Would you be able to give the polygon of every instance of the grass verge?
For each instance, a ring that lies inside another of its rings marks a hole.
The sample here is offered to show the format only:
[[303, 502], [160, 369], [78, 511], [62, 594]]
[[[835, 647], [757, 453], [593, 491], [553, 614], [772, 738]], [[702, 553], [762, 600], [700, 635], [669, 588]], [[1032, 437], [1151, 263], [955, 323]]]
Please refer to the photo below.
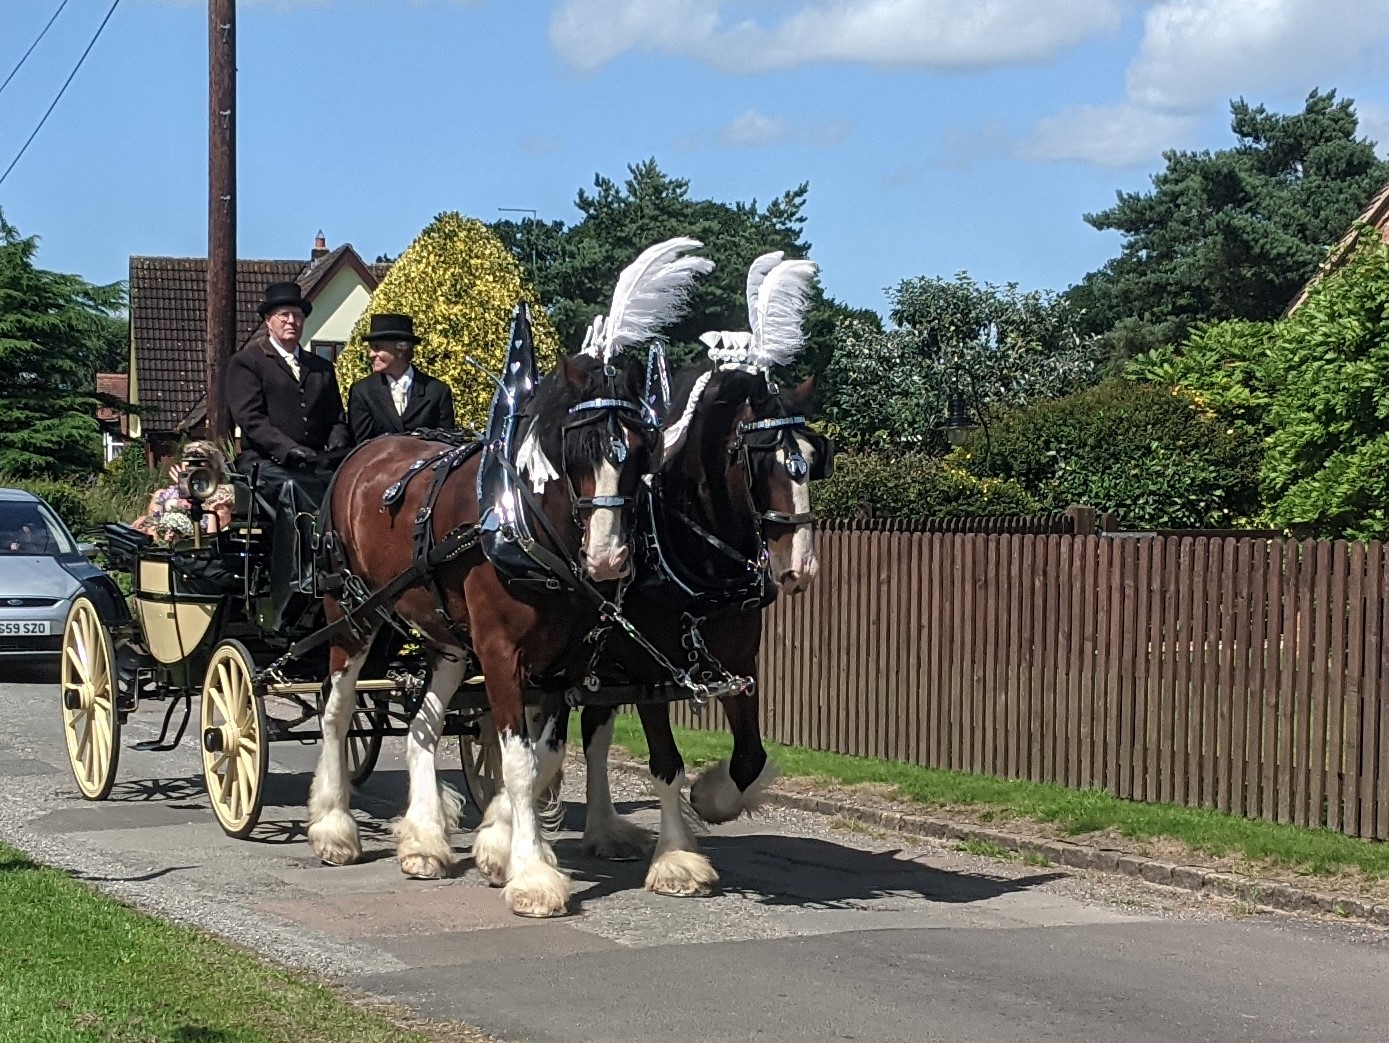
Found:
[[[1062, 833], [1074, 837], [1108, 832], [1139, 841], [1173, 840], [1207, 855], [1276, 864], [1303, 875], [1331, 876], [1351, 867], [1373, 882], [1389, 877], [1389, 844], [1367, 842], [1325, 829], [1310, 829], [1249, 819], [1204, 809], [1126, 801], [1097, 790], [1077, 790], [1051, 784], [1011, 780], [768, 744], [769, 754], [785, 777], [817, 779], [840, 785], [885, 787], [892, 797], [929, 809], [965, 809], [985, 822], [1019, 819], [1052, 824]], [[732, 740], [726, 731], [702, 731], [676, 727], [676, 738], [687, 763], [696, 766], [729, 756]], [[647, 747], [637, 715], [628, 713], [617, 716], [614, 741], [642, 761], [647, 757]]]
[[192, 930], [155, 920], [100, 894], [58, 871], [38, 866], [14, 850], [0, 844], [0, 1040], [30, 1043], [305, 1043], [424, 1043], [432, 1037], [398, 1027], [373, 1010], [352, 1005], [329, 986], [311, 983]]

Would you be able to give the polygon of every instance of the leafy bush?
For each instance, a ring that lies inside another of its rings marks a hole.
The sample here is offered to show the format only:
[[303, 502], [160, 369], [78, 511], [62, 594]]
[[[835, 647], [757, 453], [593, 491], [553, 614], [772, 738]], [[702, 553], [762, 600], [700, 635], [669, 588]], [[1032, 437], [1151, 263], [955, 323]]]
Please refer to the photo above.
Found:
[[1262, 450], [1258, 436], [1217, 416], [1174, 388], [1117, 380], [1005, 416], [989, 433], [988, 451], [963, 458], [974, 474], [1015, 480], [1050, 511], [1084, 503], [1117, 512], [1126, 527], [1235, 527], [1258, 512], [1258, 471]]
[[1015, 285], [979, 284], [962, 271], [953, 280], [909, 278], [890, 291], [894, 328], [886, 331], [862, 321], [848, 320], [840, 324], [834, 356], [825, 377], [824, 415], [828, 432], [844, 447], [862, 451], [945, 451], [940, 428], [951, 391], [961, 392], [976, 409], [1022, 407], [1037, 399], [1054, 398], [1094, 382], [1095, 347], [1076, 332], [1077, 317], [1064, 301], [1044, 292], [1021, 292]]
[[1236, 319], [1201, 326], [1179, 347], [1161, 347], [1135, 358], [1128, 364], [1127, 375], [1130, 379], [1179, 388], [1198, 405], [1257, 432], [1266, 433], [1268, 408], [1271, 402], [1269, 385], [1270, 354], [1277, 335], [1277, 324]]
[[458, 425], [483, 429], [495, 386], [490, 377], [465, 361], [470, 356], [492, 372], [500, 371], [507, 347], [510, 318], [518, 299], [531, 300], [534, 339], [542, 373], [557, 360], [558, 339], [547, 312], [535, 306], [535, 294], [523, 279], [521, 267], [487, 226], [451, 212], [436, 217], [397, 259], [371, 298], [338, 362], [337, 374], [344, 388], [370, 371], [363, 337], [373, 314], [398, 312], [412, 315], [416, 333], [423, 338], [415, 357], [421, 368], [451, 386]]
[[59, 479], [47, 477], [22, 478], [0, 474], [0, 487], [23, 489], [44, 498], [73, 533], [112, 521], [132, 521], [143, 513], [153, 492], [167, 481], [166, 474], [147, 468], [140, 443], [131, 442], [105, 472], [96, 477]]
[[0, 474], [0, 488], [15, 488], [30, 492], [46, 501], [74, 534], [94, 524], [88, 499], [90, 486], [67, 481], [45, 478], [21, 478]]
[[815, 484], [811, 498], [817, 514], [827, 518], [856, 518], [868, 513], [876, 517], [896, 517], [913, 519], [1037, 513], [1039, 504], [1013, 481], [977, 477], [953, 464], [924, 454], [909, 453], [893, 456], [866, 454], [842, 454], [836, 458], [833, 476]]
[[1301, 308], [1279, 323], [1269, 362], [1270, 404], [1267, 417], [1271, 431], [1262, 471], [1263, 490], [1272, 516], [1282, 526], [1305, 526], [1325, 535], [1344, 534], [1360, 538], [1389, 538], [1389, 248], [1372, 229], [1368, 230], [1344, 266], [1319, 282]]

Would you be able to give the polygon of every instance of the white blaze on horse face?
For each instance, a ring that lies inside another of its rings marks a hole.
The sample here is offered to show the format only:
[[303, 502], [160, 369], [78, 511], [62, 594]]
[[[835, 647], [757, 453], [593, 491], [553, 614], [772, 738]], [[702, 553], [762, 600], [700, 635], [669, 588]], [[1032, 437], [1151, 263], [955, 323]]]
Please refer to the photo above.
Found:
[[[592, 579], [599, 582], [616, 580], [626, 576], [630, 568], [630, 558], [623, 531], [621, 507], [596, 507], [589, 512], [583, 547], [583, 558], [586, 569]], [[595, 472], [595, 497], [617, 497], [619, 493], [620, 470], [605, 457], [598, 465]]]
[[[782, 593], [793, 594], [805, 589], [818, 572], [818, 560], [815, 553], [812, 524], [807, 523], [794, 526], [789, 554], [783, 549], [773, 549], [771, 557], [772, 575]], [[801, 515], [809, 514], [811, 509], [810, 482], [808, 477], [800, 481], [791, 481], [792, 500], [794, 513]], [[807, 440], [797, 434], [796, 439], [799, 452], [807, 462], [812, 459], [814, 449]], [[780, 447], [776, 452], [776, 466], [780, 469], [778, 474], [786, 474], [786, 450]]]

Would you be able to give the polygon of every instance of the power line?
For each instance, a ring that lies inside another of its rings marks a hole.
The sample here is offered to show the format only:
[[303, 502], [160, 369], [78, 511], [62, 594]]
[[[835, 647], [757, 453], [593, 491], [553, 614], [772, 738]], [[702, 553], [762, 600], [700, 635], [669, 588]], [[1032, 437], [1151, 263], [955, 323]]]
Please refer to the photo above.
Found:
[[0, 86], [0, 93], [5, 89], [37, 46], [67, 4], [69, 0], [62, 0], [57, 9], [39, 34], [35, 41], [24, 54], [11, 72]]
[[0, 185], [2, 185], [38, 134], [53, 111], [96, 43], [119, 4], [122, 0], [113, 0], [112, 4], [93, 37], [82, 54], [72, 72], [67, 78], [35, 129], [0, 178]]

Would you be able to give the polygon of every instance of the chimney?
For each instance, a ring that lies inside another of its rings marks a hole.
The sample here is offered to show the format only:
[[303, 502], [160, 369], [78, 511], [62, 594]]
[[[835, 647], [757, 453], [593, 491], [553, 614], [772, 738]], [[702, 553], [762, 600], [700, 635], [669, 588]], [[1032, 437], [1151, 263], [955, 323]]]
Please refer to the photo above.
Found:
[[313, 249], [311, 255], [311, 260], [315, 261], [327, 255], [329, 251], [326, 246], [326, 239], [322, 230], [319, 230], [316, 236]]

